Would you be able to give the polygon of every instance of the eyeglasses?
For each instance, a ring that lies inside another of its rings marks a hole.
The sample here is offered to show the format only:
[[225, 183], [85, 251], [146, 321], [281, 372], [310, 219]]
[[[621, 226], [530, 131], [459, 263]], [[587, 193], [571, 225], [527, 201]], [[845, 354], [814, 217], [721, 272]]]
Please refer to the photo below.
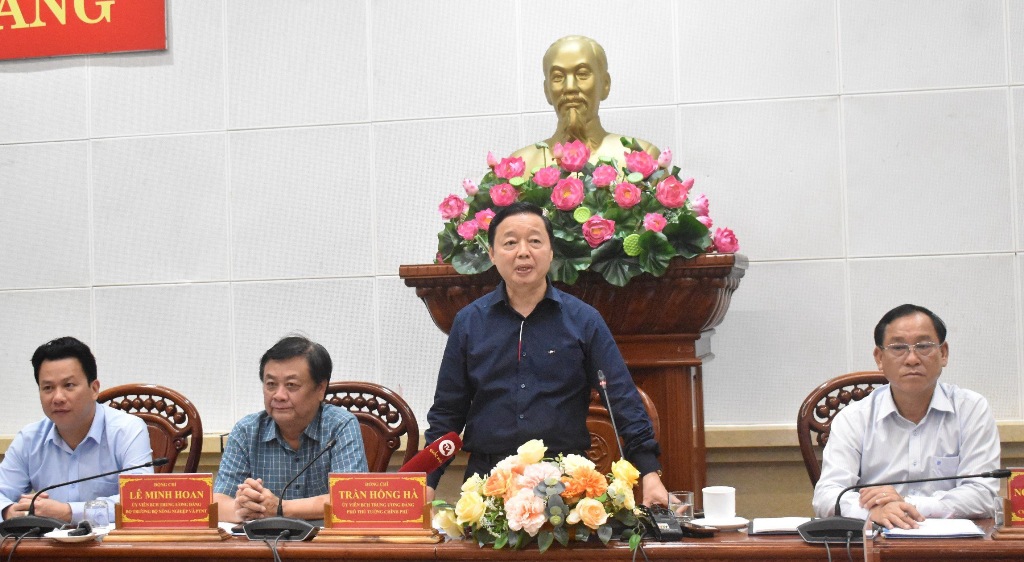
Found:
[[921, 342], [914, 344], [896, 343], [880, 347], [891, 356], [897, 358], [901, 358], [907, 356], [912, 349], [918, 357], [927, 357], [932, 355], [942, 345], [934, 342]]

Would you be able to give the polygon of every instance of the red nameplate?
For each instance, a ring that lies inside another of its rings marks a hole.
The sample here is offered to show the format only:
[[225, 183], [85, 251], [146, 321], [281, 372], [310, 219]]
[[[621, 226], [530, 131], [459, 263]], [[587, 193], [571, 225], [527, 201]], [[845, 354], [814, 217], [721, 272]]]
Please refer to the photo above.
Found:
[[1006, 518], [1006, 525], [1013, 527], [1024, 527], [1024, 468], [1010, 468], [1011, 474], [1007, 484], [1008, 496], [1010, 500], [1011, 508], [1010, 513], [1005, 514]]
[[0, 0], [0, 60], [68, 55], [166, 49], [166, 33], [165, 0]]
[[209, 507], [213, 503], [212, 474], [180, 474], [121, 475], [119, 479], [121, 514], [120, 528], [133, 529], [205, 528], [210, 526]]
[[379, 531], [406, 529], [423, 529], [426, 520], [429, 525], [429, 510], [425, 510], [426, 498], [426, 473], [369, 473], [329, 474], [331, 506], [330, 516], [325, 518], [325, 528]]

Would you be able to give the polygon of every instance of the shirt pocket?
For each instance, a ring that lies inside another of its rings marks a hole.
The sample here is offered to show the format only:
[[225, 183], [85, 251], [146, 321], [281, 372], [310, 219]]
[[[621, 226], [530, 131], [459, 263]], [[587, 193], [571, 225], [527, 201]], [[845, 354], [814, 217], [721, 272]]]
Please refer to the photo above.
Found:
[[933, 477], [948, 477], [956, 475], [958, 473], [960, 462], [960, 458], [957, 454], [953, 456], [934, 456], [928, 457], [929, 474]]

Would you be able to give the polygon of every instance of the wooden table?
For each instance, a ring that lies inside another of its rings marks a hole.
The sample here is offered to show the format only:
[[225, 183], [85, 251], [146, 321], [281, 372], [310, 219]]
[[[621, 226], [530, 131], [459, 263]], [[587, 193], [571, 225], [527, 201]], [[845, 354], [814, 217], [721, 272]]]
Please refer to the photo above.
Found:
[[[534, 544], [523, 551], [481, 549], [474, 544], [461, 541], [435, 545], [366, 544], [322, 543], [314, 541], [302, 543], [281, 543], [279, 551], [283, 560], [295, 561], [356, 560], [532, 561], [549, 560], [557, 561], [584, 560], [588, 562], [629, 561], [634, 557], [624, 544], [607, 547], [595, 542], [564, 549], [557, 544], [541, 556]], [[164, 543], [106, 544], [94, 542], [65, 545], [49, 539], [22, 541], [13, 560], [107, 560], [153, 562], [168, 560], [220, 561], [265, 561], [273, 559], [270, 550], [263, 542], [251, 542], [239, 536], [220, 543]], [[650, 560], [726, 561], [827, 560], [825, 546], [804, 544], [797, 536], [749, 536], [743, 532], [725, 532], [704, 540], [689, 539], [676, 543], [648, 543], [643, 547]], [[889, 540], [881, 538], [869, 542], [866, 549], [858, 546], [852, 549], [853, 559], [878, 561], [901, 560], [955, 560], [1024, 561], [1024, 542], [996, 541], [987, 536], [982, 539]], [[837, 545], [832, 547], [832, 559], [838, 561], [848, 560], [845, 547]], [[8, 540], [0, 551], [0, 560], [6, 560], [14, 541]], [[990, 522], [980, 522], [983, 528], [990, 529]]]

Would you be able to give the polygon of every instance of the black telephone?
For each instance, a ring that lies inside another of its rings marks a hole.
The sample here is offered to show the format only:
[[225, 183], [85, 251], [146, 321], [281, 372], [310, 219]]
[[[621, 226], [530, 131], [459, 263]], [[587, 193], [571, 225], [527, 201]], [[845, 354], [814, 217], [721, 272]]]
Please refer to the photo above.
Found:
[[690, 538], [709, 538], [714, 536], [716, 530], [703, 527], [687, 522], [680, 525], [674, 514], [664, 506], [658, 505], [651, 507], [639, 504], [638, 509], [643, 513], [642, 519], [645, 529], [644, 535], [650, 537], [659, 542], [678, 541], [685, 537]]

